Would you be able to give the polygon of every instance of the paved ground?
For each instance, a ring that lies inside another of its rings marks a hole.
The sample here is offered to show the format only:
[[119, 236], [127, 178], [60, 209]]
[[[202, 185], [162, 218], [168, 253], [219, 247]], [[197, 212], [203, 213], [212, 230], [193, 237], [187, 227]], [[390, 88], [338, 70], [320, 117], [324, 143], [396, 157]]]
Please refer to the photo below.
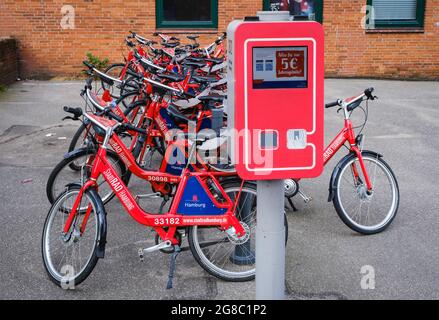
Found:
[[[398, 215], [391, 227], [382, 234], [366, 237], [355, 234], [340, 221], [331, 203], [326, 202], [329, 177], [337, 158], [330, 163], [321, 178], [302, 182], [302, 190], [315, 199], [307, 205], [297, 198], [298, 212], [288, 212], [289, 230], [286, 273], [288, 297], [292, 299], [420, 299], [439, 298], [439, 219], [438, 164], [439, 152], [439, 82], [406, 82], [367, 80], [326, 80], [326, 101], [352, 95], [369, 86], [375, 86], [379, 101], [370, 105], [369, 121], [366, 130], [366, 148], [382, 152], [397, 175], [400, 187], [401, 199]], [[41, 230], [49, 205], [44, 192], [46, 180], [53, 166], [60, 160], [77, 125], [59, 121], [64, 115], [60, 107], [65, 104], [82, 105], [79, 93], [82, 82], [38, 82], [28, 81], [15, 84], [0, 96], [0, 298], [5, 299], [196, 299], [229, 299], [254, 298], [254, 282], [240, 284], [226, 283], [206, 274], [196, 263], [189, 252], [181, 253], [173, 290], [165, 290], [168, 268], [168, 256], [158, 253], [147, 256], [144, 263], [139, 263], [136, 250], [151, 243], [151, 234], [138, 225], [122, 212], [120, 205], [114, 201], [108, 206], [109, 232], [106, 258], [100, 261], [91, 276], [74, 291], [63, 291], [49, 281], [42, 266], [40, 247]], [[360, 270], [363, 265], [374, 266], [376, 277], [375, 290], [363, 290], [360, 285], [361, 277]], [[328, 141], [342, 124], [341, 115], [337, 115], [335, 109], [326, 110], [326, 137]], [[139, 190], [144, 184], [135, 180], [133, 186]]]

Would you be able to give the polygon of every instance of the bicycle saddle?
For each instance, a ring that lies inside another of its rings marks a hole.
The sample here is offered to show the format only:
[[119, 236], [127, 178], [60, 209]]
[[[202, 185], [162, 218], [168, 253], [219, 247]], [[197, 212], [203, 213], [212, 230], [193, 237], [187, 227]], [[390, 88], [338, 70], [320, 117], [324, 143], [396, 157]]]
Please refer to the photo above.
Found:
[[175, 73], [165, 73], [167, 74], [162, 73], [158, 73], [157, 76], [158, 77], [162, 79], [165, 79], [170, 81], [171, 82], [180, 82], [184, 80], [186, 76]]
[[193, 43], [195, 44], [187, 44], [186, 47], [192, 50], [193, 50], [199, 47], [199, 44], [197, 43]]
[[171, 104], [171, 105], [168, 106], [167, 109], [168, 114], [172, 116], [175, 120], [182, 122], [186, 122], [193, 121], [180, 112], [177, 107]]
[[205, 61], [212, 62], [214, 64], [220, 64], [224, 62], [224, 59], [220, 58], [205, 58]]
[[228, 96], [220, 95], [205, 95], [207, 96], [198, 97], [199, 100], [203, 102], [213, 101], [214, 102], [222, 102]]
[[174, 48], [178, 46], [179, 45], [181, 44], [178, 42], [167, 42], [165, 43], [161, 43], [161, 45], [167, 48]]
[[205, 58], [201, 57], [190, 57], [186, 58], [186, 61], [200, 62], [204, 62], [205, 60]]
[[204, 67], [205, 65], [205, 63], [201, 62], [189, 61], [185, 61], [183, 64], [187, 66], [192, 66], [198, 68]]
[[198, 76], [195, 75], [191, 77], [191, 80], [194, 80], [195, 82], [202, 83], [212, 83], [217, 81], [218, 80], [214, 77], [200, 76]]

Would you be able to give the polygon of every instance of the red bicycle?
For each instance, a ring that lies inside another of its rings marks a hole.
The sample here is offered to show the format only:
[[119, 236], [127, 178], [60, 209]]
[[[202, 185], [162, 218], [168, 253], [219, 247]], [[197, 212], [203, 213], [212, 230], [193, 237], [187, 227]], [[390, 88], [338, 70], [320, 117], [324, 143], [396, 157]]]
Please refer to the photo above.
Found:
[[[381, 232], [389, 226], [395, 217], [399, 206], [399, 189], [397, 180], [391, 168], [383, 159], [382, 155], [373, 151], [363, 149], [363, 137], [362, 130], [367, 122], [368, 108], [364, 109], [361, 105], [362, 101], [373, 100], [377, 97], [373, 95], [374, 88], [368, 88], [360, 95], [326, 104], [326, 109], [337, 106], [343, 111], [344, 119], [344, 127], [336, 136], [326, 148], [323, 155], [325, 165], [347, 142], [349, 154], [342, 158], [334, 169], [330, 180], [328, 201], [332, 201], [336, 212], [345, 224], [353, 230], [362, 234], [373, 234]], [[359, 107], [362, 108], [366, 117], [359, 134], [355, 135], [353, 123], [350, 118], [353, 111]], [[298, 180], [285, 180], [285, 191], [288, 199], [298, 193]], [[308, 197], [302, 195], [306, 203]]]
[[[98, 192], [97, 181], [101, 175], [108, 183], [125, 209], [135, 221], [145, 226], [154, 228], [160, 240], [155, 246], [140, 250], [139, 254], [143, 259], [143, 254], [159, 250], [172, 250], [168, 288], [172, 286], [176, 255], [181, 251], [182, 236], [178, 229], [186, 229], [190, 249], [197, 262], [208, 272], [221, 279], [229, 281], [246, 281], [254, 278], [255, 268], [256, 190], [255, 184], [238, 179], [234, 173], [211, 170], [196, 153], [196, 145], [205, 141], [201, 139], [191, 143], [189, 140], [177, 140], [168, 146], [163, 169], [169, 165], [182, 169], [180, 175], [170, 174], [166, 172], [145, 170], [139, 166], [130, 151], [115, 133], [115, 131], [131, 130], [146, 135], [147, 131], [126, 123], [120, 123], [114, 120], [91, 114], [83, 114], [82, 109], [65, 107], [65, 111], [72, 113], [76, 119], [83, 115], [95, 128], [95, 132], [103, 134], [103, 138], [91, 167], [89, 178], [81, 184], [71, 183], [52, 205], [45, 222], [42, 240], [42, 256], [47, 273], [53, 282], [61, 286], [66, 283], [80, 284], [90, 274], [99, 259], [104, 257], [107, 229], [105, 208]], [[149, 182], [154, 190], [153, 196], [162, 198], [168, 205], [161, 206], [159, 213], [150, 213], [143, 210], [137, 202], [137, 197], [130, 192], [106, 155], [109, 146], [114, 149], [130, 171], [140, 178]], [[115, 119], [119, 118], [109, 110], [106, 115]], [[287, 238], [287, 224], [285, 220]]]

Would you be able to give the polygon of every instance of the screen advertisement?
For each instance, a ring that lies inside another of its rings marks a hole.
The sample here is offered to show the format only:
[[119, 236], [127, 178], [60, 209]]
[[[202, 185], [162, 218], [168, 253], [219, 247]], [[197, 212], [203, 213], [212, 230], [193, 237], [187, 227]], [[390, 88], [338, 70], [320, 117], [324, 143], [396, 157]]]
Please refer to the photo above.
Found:
[[308, 56], [307, 47], [255, 47], [253, 50], [253, 89], [270, 89], [293, 88], [308, 88], [308, 79], [307, 68]]

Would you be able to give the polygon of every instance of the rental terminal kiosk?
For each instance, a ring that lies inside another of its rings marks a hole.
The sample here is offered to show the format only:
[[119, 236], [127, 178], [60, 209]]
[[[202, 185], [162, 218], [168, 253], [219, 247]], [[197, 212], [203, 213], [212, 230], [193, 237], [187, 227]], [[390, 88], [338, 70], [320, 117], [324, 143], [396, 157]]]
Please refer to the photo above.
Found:
[[240, 177], [247, 180], [258, 180], [256, 248], [256, 299], [282, 299], [284, 294], [285, 252], [283, 179], [292, 178], [309, 178], [319, 176], [323, 169], [323, 132], [324, 34], [322, 26], [318, 22], [306, 21], [295, 22], [289, 20], [289, 12], [258, 12], [258, 16], [230, 22], [227, 30], [228, 42], [227, 54], [228, 62], [227, 76], [228, 80], [228, 125], [232, 132], [230, 153]]

